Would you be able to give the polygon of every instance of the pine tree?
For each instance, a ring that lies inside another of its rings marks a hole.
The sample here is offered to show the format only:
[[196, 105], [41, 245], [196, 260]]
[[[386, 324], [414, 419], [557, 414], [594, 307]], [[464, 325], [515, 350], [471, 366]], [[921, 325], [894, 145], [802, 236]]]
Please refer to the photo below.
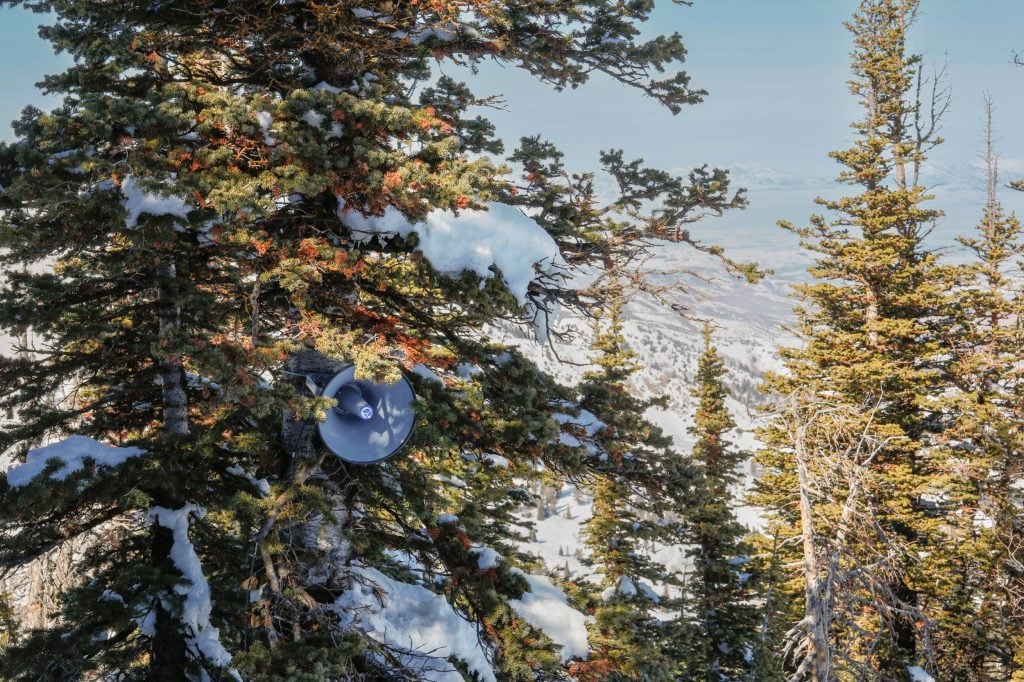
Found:
[[751, 654], [750, 669], [747, 679], [751, 681], [782, 682], [788, 679], [785, 653], [788, 618], [787, 609], [792, 605], [785, 592], [786, 569], [781, 564], [783, 552], [779, 546], [779, 538], [777, 534], [769, 539], [756, 534], [750, 540], [758, 556], [758, 565], [757, 623]]
[[688, 581], [686, 606], [696, 625], [692, 648], [686, 658], [685, 679], [714, 681], [748, 679], [760, 622], [754, 602], [757, 586], [752, 549], [744, 539], [747, 532], [737, 520], [733, 509], [735, 501], [732, 491], [742, 480], [738, 469], [748, 456], [730, 445], [726, 433], [736, 426], [725, 403], [728, 392], [722, 381], [726, 371], [721, 357], [713, 344], [711, 326], [704, 327], [705, 349], [699, 360], [693, 393], [698, 402], [690, 433], [696, 440], [692, 453], [699, 483], [687, 524], [692, 529], [690, 539], [693, 570]]
[[852, 125], [857, 136], [852, 148], [830, 154], [845, 167], [838, 181], [861, 188], [858, 195], [817, 202], [837, 215], [834, 221], [814, 215], [808, 228], [786, 224], [818, 258], [810, 271], [816, 281], [796, 288], [803, 305], [797, 310], [798, 330], [806, 345], [785, 352], [788, 375], [771, 377], [766, 385], [782, 397], [777, 420], [761, 434], [768, 445], [757, 457], [765, 471], [754, 502], [769, 510], [769, 533], [778, 532], [784, 547], [801, 551], [791, 538], [802, 537], [802, 574], [789, 583], [792, 603], [805, 602], [796, 629], [798, 674], [812, 680], [829, 679], [841, 671], [857, 679], [902, 678], [908, 665], [926, 657], [934, 581], [941, 568], [927, 559], [929, 550], [945, 541], [943, 514], [954, 508], [964, 479], [951, 482], [948, 450], [929, 447], [945, 427], [932, 399], [940, 392], [949, 311], [944, 295], [950, 281], [922, 241], [938, 212], [923, 206], [929, 197], [918, 179], [926, 152], [939, 141], [936, 127], [948, 100], [940, 82], [933, 82], [928, 101], [918, 99], [927, 89], [920, 57], [906, 51], [907, 32], [918, 15], [916, 0], [864, 0], [848, 26], [854, 37], [852, 92], [859, 98], [865, 117]]
[[[719, 258], [730, 273], [755, 281], [761, 274], [756, 265], [733, 262], [717, 247], [696, 240], [686, 227], [708, 213], [715, 214], [745, 206], [744, 191], [730, 192], [727, 173], [719, 169], [695, 168], [685, 180], [645, 166], [641, 160], [626, 161], [621, 150], [602, 153], [602, 169], [617, 182], [613, 200], [601, 202], [595, 194], [593, 174], [569, 174], [563, 166], [561, 153], [552, 145], [536, 137], [524, 138], [512, 158], [522, 166], [524, 180], [511, 200], [529, 208], [550, 233], [563, 233], [568, 225], [580, 226], [587, 234], [600, 236], [599, 246], [583, 242], [562, 252], [570, 262], [594, 258], [593, 282], [579, 295], [591, 304], [595, 333], [591, 346], [597, 368], [585, 374], [579, 393], [580, 417], [562, 417], [569, 423], [580, 421], [570, 439], [583, 441], [593, 475], [582, 484], [593, 488], [593, 515], [585, 530], [590, 565], [602, 576], [599, 593], [578, 585], [571, 590], [585, 609], [593, 612], [590, 660], [571, 665], [570, 673], [583, 679], [665, 679], [679, 672], [684, 649], [676, 632], [684, 625], [674, 599], [659, 597], [651, 587], [655, 581], [677, 582], [643, 553], [643, 546], [656, 541], [678, 541], [680, 535], [665, 518], [673, 514], [684, 520], [690, 510], [693, 470], [642, 415], [650, 407], [662, 404], [662, 400], [641, 400], [633, 395], [632, 376], [640, 369], [623, 333], [623, 306], [635, 296], [649, 296], [670, 309], [678, 309], [678, 296], [689, 272], [668, 273], [661, 283], [653, 281], [643, 269], [656, 241], [682, 242]], [[651, 614], [657, 607], [661, 618], [676, 612], [676, 619], [658, 625]]]
[[[628, 379], [640, 368], [622, 333], [621, 294], [613, 299], [591, 346], [600, 354], [594, 361], [598, 368], [585, 376], [581, 392], [581, 405], [602, 421], [593, 441], [603, 462], [593, 486], [593, 515], [583, 530], [591, 566], [601, 575], [600, 592], [590, 595], [594, 616], [590, 639], [593, 652], [588, 669], [601, 673], [602, 679], [670, 680], [674, 662], [666, 656], [661, 625], [651, 612], [661, 602], [652, 585], [663, 580], [664, 569], [643, 554], [641, 545], [660, 536], [654, 510], [662, 514], [664, 493], [654, 482], [662, 471], [661, 463], [675, 454], [669, 449], [669, 440], [643, 419], [643, 413], [652, 403], [634, 398]], [[671, 494], [683, 498], [688, 489], [679, 486]]]
[[1021, 438], [1015, 392], [1019, 390], [1020, 376], [1014, 367], [1022, 353], [1018, 324], [1019, 292], [1010, 272], [1024, 252], [1020, 222], [1015, 216], [1006, 214], [998, 198], [998, 161], [993, 142], [993, 103], [986, 99], [986, 203], [975, 236], [959, 239], [974, 258], [957, 272], [960, 280], [953, 303], [956, 314], [950, 335], [955, 359], [948, 372], [955, 389], [947, 398], [947, 411], [956, 416], [945, 433], [944, 445], [955, 453], [970, 485], [959, 506], [960, 523], [954, 539], [934, 552], [948, 561], [942, 612], [938, 616], [938, 672], [945, 679], [979, 680], [1010, 676], [1021, 664], [1014, 659], [1019, 648], [1020, 617], [1009, 594], [1020, 580], [1011, 568], [1019, 558], [1020, 525], [1017, 520], [1020, 498], [1012, 483], [1018, 475]]
[[[86, 533], [100, 534], [77, 566], [83, 581], [65, 593], [56, 625], [25, 633], [0, 656], [0, 674], [7, 679], [67, 679], [114, 675], [121, 679], [345, 679], [408, 675], [425, 666], [451, 666], [486, 680], [492, 667], [512, 680], [558, 674], [557, 648], [509, 605], [529, 587], [517, 564], [513, 513], [538, 468], [577, 479], [606, 469], [587, 449], [565, 445], [556, 416], [575, 397], [514, 350], [491, 342], [479, 332], [489, 324], [542, 320], [556, 305], [587, 311], [601, 304], [566, 286], [554, 254], [522, 281], [500, 264], [448, 264], [413, 227], [432, 216], [497, 221], [530, 229], [510, 206], [527, 206], [568, 267], [586, 270], [660, 239], [691, 241], [684, 228], [697, 214], [742, 205], [722, 171], [697, 168], [687, 181], [609, 156], [623, 199], [598, 217], [573, 212], [574, 197], [547, 193], [542, 176], [520, 189], [504, 175], [501, 146], [469, 86], [444, 77], [430, 83], [432, 61], [477, 64], [486, 59], [515, 64], [557, 89], [579, 86], [598, 70], [676, 110], [703, 97], [678, 67], [684, 52], [678, 35], [638, 40], [653, 3], [507, 4], [468, 2], [324, 4], [305, 2], [70, 2], [4, 2], [56, 15], [41, 35], [75, 60], [67, 72], [47, 77], [44, 87], [65, 98], [52, 112], [25, 109], [13, 144], [0, 146], [0, 260], [8, 276], [0, 293], [0, 325], [13, 336], [29, 328], [38, 340], [22, 355], [0, 359], [0, 408], [17, 414], [20, 422], [0, 436], [0, 448], [35, 449], [0, 490], [3, 565], [21, 566]], [[348, 466], [311, 437], [333, 400], [308, 393], [306, 375], [353, 362], [361, 378], [392, 382], [407, 372], [417, 388], [417, 430], [402, 456], [375, 467]], [[437, 658], [389, 639], [368, 614], [384, 610], [389, 584], [471, 624], [472, 634]], [[557, 156], [556, 149], [524, 150], [512, 162]]]

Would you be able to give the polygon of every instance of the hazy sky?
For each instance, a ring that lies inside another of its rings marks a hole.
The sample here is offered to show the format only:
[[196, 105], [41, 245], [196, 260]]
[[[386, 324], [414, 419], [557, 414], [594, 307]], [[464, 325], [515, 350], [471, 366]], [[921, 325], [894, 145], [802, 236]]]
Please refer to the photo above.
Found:
[[[478, 95], [504, 93], [508, 110], [489, 113], [503, 138], [512, 143], [521, 135], [540, 133], [565, 149], [571, 167], [582, 170], [592, 166], [600, 149], [623, 148], [629, 157], [643, 157], [656, 166], [679, 170], [705, 162], [734, 169], [735, 177], [750, 188], [751, 209], [720, 222], [723, 239], [753, 251], [774, 250], [773, 260], [783, 261], [792, 244], [772, 226], [780, 217], [800, 221], [816, 209], [811, 200], [817, 194], [837, 192], [828, 182], [838, 169], [825, 154], [850, 142], [849, 122], [860, 114], [846, 88], [850, 39], [842, 23], [857, 6], [855, 0], [696, 0], [692, 8], [660, 1], [650, 30], [682, 32], [689, 52], [687, 68], [695, 85], [710, 91], [705, 102], [674, 116], [639, 94], [601, 77], [576, 91], [557, 94], [512, 68], [486, 67], [473, 84]], [[947, 211], [946, 233], [968, 229], [980, 204], [980, 181], [975, 168], [980, 147], [982, 95], [989, 91], [997, 103], [996, 123], [1004, 169], [1024, 173], [1024, 126], [1014, 127], [1024, 109], [1024, 69], [1010, 63], [1015, 49], [1024, 50], [1024, 3], [1019, 0], [923, 0], [921, 19], [912, 34], [912, 45], [930, 63], [946, 62], [954, 99], [942, 132], [948, 142], [932, 154], [939, 206]], [[34, 34], [41, 17], [18, 10], [0, 9], [0, 139], [12, 137], [7, 124], [25, 103], [44, 104], [32, 85], [42, 74], [59, 69], [61, 62]], [[1022, 201], [1008, 196], [1011, 206]]]

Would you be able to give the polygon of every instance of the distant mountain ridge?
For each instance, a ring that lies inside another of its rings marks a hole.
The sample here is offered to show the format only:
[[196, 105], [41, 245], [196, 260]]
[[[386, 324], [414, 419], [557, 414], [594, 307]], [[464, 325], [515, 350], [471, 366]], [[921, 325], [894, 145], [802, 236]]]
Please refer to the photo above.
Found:
[[[738, 163], [727, 166], [733, 186], [751, 189], [775, 190], [814, 189], [842, 191], [844, 185], [836, 181], [836, 174], [804, 174], [756, 163]], [[928, 160], [922, 169], [921, 180], [926, 187], [973, 193], [985, 193], [986, 173], [984, 162], [980, 159], [972, 162], [949, 162]], [[1001, 176], [1004, 182], [1024, 175], [1024, 160], [1011, 158], [1000, 159]], [[678, 168], [673, 172], [683, 172], [683, 168]]]

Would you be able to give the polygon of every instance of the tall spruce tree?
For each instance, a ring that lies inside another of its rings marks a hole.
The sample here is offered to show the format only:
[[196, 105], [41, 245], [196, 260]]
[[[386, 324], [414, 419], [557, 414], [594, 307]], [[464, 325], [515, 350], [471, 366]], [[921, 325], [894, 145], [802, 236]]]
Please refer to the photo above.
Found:
[[929, 552], [945, 541], [946, 513], [956, 506], [949, 479], [957, 477], [946, 448], [930, 447], [944, 427], [936, 399], [948, 350], [943, 330], [950, 314], [944, 293], [950, 282], [922, 241], [938, 212], [924, 206], [928, 196], [919, 175], [927, 151], [938, 142], [938, 123], [948, 101], [940, 83], [926, 83], [920, 57], [907, 51], [907, 33], [919, 13], [917, 0], [864, 0], [848, 26], [854, 38], [850, 87], [865, 112], [852, 126], [857, 137], [851, 148], [829, 154], [845, 167], [838, 181], [861, 189], [857, 195], [817, 202], [837, 215], [833, 221], [814, 215], [808, 228], [786, 224], [818, 258], [810, 271], [816, 281], [796, 287], [801, 301], [797, 329], [806, 345], [785, 351], [787, 374], [770, 377], [766, 386], [785, 398], [776, 421], [762, 433], [767, 447], [757, 456], [764, 471], [754, 501], [769, 511], [769, 533], [778, 532], [783, 547], [799, 553], [789, 565], [803, 567], [790, 584], [792, 602], [801, 615], [793, 632], [798, 678], [824, 681], [841, 674], [856, 679], [905, 679], [907, 666], [927, 659], [932, 622], [926, 612], [936, 606], [935, 570]]
[[749, 679], [760, 621], [754, 601], [757, 593], [752, 548], [744, 539], [748, 532], [738, 521], [734, 511], [735, 499], [732, 492], [741, 481], [739, 468], [748, 455], [729, 444], [727, 433], [736, 426], [725, 403], [728, 392], [723, 382], [725, 367], [712, 339], [712, 328], [708, 325], [703, 329], [705, 348], [699, 360], [693, 393], [698, 402], [690, 433], [696, 440], [692, 453], [698, 483], [688, 520], [693, 570], [688, 579], [685, 607], [695, 624], [692, 647], [686, 654], [684, 679], [713, 681]]
[[589, 563], [601, 578], [599, 589], [588, 596], [592, 612], [590, 670], [608, 679], [671, 680], [675, 663], [664, 646], [663, 625], [651, 612], [661, 600], [652, 585], [664, 580], [664, 568], [645, 555], [642, 548], [660, 535], [655, 512], [664, 509], [666, 494], [686, 498], [691, 490], [681, 485], [670, 491], [657, 484], [666, 459], [674, 456], [667, 438], [643, 418], [644, 411], [653, 404], [633, 397], [629, 381], [639, 367], [622, 333], [621, 291], [613, 299], [607, 312], [600, 317], [592, 348], [599, 353], [594, 362], [599, 368], [586, 374], [581, 390], [581, 404], [601, 422], [593, 440], [604, 462], [593, 483], [593, 516], [587, 521], [584, 531]]
[[[529, 586], [517, 570], [512, 513], [539, 466], [568, 477], [587, 477], [606, 466], [587, 449], [564, 444], [555, 415], [576, 397], [511, 349], [493, 343], [479, 330], [504, 321], [542, 320], [555, 305], [587, 309], [599, 304], [565, 285], [562, 267], [586, 269], [660, 239], [687, 241], [694, 215], [741, 205], [722, 171], [697, 168], [687, 181], [606, 156], [623, 197], [598, 217], [538, 174], [519, 188], [502, 173], [501, 147], [468, 85], [443, 77], [430, 84], [432, 63], [495, 61], [517, 65], [555, 88], [576, 87], [597, 71], [677, 110], [702, 98], [677, 67], [684, 57], [679, 35], [638, 39], [653, 3], [359, 2], [13, 2], [56, 17], [40, 34], [75, 60], [67, 71], [45, 78], [44, 87], [64, 99], [52, 112], [25, 109], [12, 144], [0, 146], [0, 261], [8, 277], [0, 293], [0, 325], [13, 336], [29, 328], [37, 339], [24, 354], [0, 359], [0, 407], [20, 417], [0, 443], [28, 456], [0, 489], [0, 556], [5, 567], [24, 565], [68, 542], [94, 532], [53, 626], [28, 632], [0, 655], [0, 674], [7, 679], [365, 679], [456, 670], [481, 679], [554, 676], [561, 661], [552, 643], [508, 604]], [[333, 400], [306, 392], [305, 375], [354, 362], [361, 377], [388, 382], [415, 368], [418, 427], [404, 455], [374, 468], [345, 465], [310, 437]], [[526, 230], [534, 243], [551, 244], [540, 265], [505, 260], [481, 263], [446, 260], [453, 246], [431, 250], [429, 217], [456, 223], [458, 211], [472, 226], [468, 244], [496, 221], [502, 230]], [[388, 636], [387, 603], [404, 603], [388, 586], [443, 616], [457, 613], [470, 621], [471, 636], [451, 636], [433, 653]], [[511, 159], [524, 165], [559, 156], [553, 148], [527, 144]]]

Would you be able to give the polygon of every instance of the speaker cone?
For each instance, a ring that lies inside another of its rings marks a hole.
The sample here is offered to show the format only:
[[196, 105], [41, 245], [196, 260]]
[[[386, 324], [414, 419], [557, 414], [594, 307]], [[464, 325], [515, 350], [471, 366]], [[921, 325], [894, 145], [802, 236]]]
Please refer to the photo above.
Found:
[[320, 393], [324, 397], [336, 398], [337, 404], [318, 425], [318, 431], [324, 443], [336, 456], [350, 463], [365, 464], [378, 463], [397, 453], [410, 438], [415, 422], [415, 412], [413, 408], [415, 394], [411, 385], [404, 376], [394, 384], [379, 383], [355, 379], [355, 366], [348, 366], [332, 377]]

